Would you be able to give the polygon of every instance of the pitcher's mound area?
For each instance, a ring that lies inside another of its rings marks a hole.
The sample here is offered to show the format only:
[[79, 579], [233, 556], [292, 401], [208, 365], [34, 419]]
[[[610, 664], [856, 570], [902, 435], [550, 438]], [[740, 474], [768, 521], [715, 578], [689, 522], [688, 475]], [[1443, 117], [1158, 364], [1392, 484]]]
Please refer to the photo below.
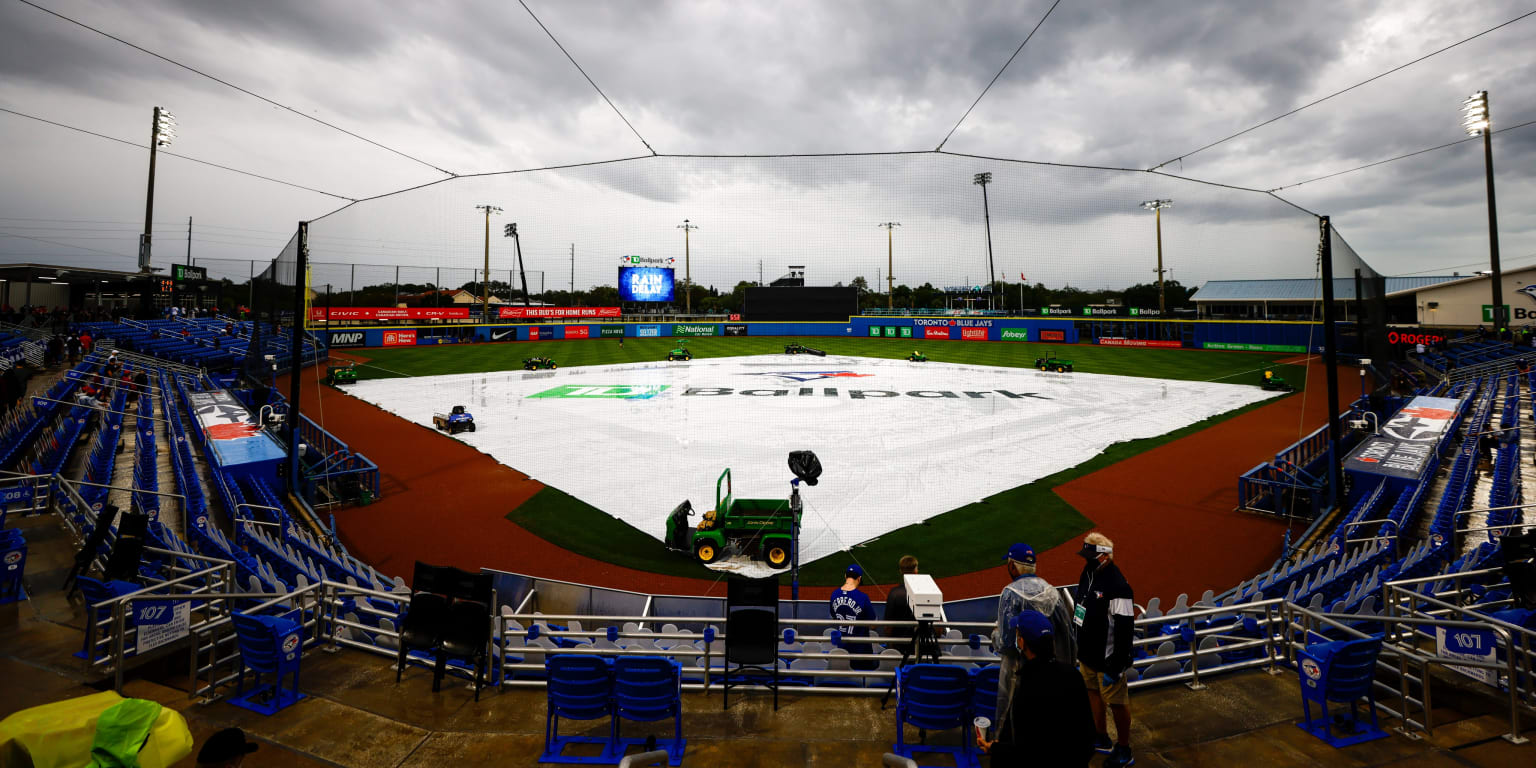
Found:
[[[660, 539], [668, 511], [687, 498], [700, 510], [713, 508], [715, 489], [745, 498], [787, 498], [789, 491], [788, 451], [814, 450], [826, 469], [819, 485], [801, 492], [807, 506], [801, 542], [803, 563], [1077, 465], [1119, 441], [1153, 437], [1272, 396], [1252, 386], [848, 357], [809, 358], [752, 356], [663, 363], [372, 380], [359, 383], [351, 394], [429, 428], [434, 414], [462, 404], [475, 416], [477, 431], [456, 437], [546, 485], [560, 489]], [[731, 467], [733, 489], [719, 476]]]

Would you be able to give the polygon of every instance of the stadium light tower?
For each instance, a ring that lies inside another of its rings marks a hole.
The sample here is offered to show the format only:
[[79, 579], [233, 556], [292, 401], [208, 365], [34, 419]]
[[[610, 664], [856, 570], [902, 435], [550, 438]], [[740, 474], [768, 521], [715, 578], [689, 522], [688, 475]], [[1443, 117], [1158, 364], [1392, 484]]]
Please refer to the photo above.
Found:
[[893, 241], [892, 232], [895, 227], [901, 226], [900, 222], [886, 222], [876, 225], [888, 230], [888, 263], [886, 281], [888, 284], [888, 309], [893, 309]]
[[1165, 270], [1163, 266], [1160, 221], [1160, 211], [1165, 208], [1171, 207], [1174, 202], [1170, 199], [1156, 199], [1148, 201], [1142, 201], [1141, 208], [1155, 211], [1156, 225], [1157, 263], [1156, 272], [1158, 276], [1159, 306], [1159, 312], [1162, 317], [1167, 317], [1164, 288], [1164, 278]]
[[1491, 118], [1489, 110], [1487, 91], [1478, 91], [1463, 102], [1463, 125], [1470, 136], [1482, 135], [1484, 148], [1487, 204], [1490, 244], [1490, 260], [1492, 291], [1492, 319], [1496, 335], [1500, 333], [1507, 327], [1502, 290], [1495, 194], [1493, 162], [1491, 143]]
[[[987, 272], [990, 281], [995, 289], [995, 271], [993, 263], [992, 244], [990, 234], [990, 221], [987, 191], [987, 187], [992, 181], [992, 172], [981, 172], [973, 175], [973, 183], [980, 186], [983, 192], [984, 212], [986, 230], [987, 250]], [[992, 296], [989, 292], [989, 309]]]
[[691, 314], [691, 260], [690, 235], [691, 231], [700, 228], [696, 225], [692, 225], [686, 218], [683, 223], [676, 227], [685, 230], [685, 314]]
[[175, 137], [176, 122], [174, 116], [168, 111], [156, 105], [153, 109], [150, 148], [145, 223], [139, 250], [139, 271], [147, 274], [150, 270], [152, 226], [157, 151], [159, 147], [169, 146]]
[[482, 275], [482, 291], [483, 295], [482, 322], [488, 322], [490, 318], [489, 307], [489, 284], [490, 280], [489, 261], [489, 241], [490, 235], [489, 218], [493, 213], [500, 214], [503, 209], [489, 204], [482, 204], [474, 207], [485, 212], [484, 253], [484, 271]]

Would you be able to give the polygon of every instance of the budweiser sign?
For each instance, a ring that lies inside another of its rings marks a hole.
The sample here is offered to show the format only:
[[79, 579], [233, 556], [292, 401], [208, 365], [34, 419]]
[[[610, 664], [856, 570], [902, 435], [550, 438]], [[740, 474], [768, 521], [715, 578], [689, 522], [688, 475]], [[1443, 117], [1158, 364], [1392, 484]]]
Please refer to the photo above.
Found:
[[622, 315], [620, 307], [501, 307], [497, 316], [501, 319], [583, 318], [618, 318]]

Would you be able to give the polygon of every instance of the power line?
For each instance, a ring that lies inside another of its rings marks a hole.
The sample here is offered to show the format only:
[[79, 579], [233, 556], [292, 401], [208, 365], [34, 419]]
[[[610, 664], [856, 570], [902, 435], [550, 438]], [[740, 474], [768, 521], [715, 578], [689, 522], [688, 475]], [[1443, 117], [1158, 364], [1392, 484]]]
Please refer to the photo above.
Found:
[[8, 232], [0, 231], [0, 236], [14, 237], [58, 246], [62, 247], [99, 253], [121, 258], [137, 258], [132, 256], [81, 246], [73, 245], [56, 241]]
[[19, 0], [19, 2], [115, 41], [146, 54], [282, 109], [289, 112], [433, 169], [448, 176], [457, 176], [453, 173], [418, 158], [375, 141], [232, 83], [135, 44], [109, 33], [27, 0]]
[[1053, 4], [1041, 18], [1029, 34], [970, 106], [935, 149], [935, 151], [941, 151], [944, 145], [995, 83], [1059, 4], [1062, 0], [1056, 0]]
[[1147, 169], [1154, 171], [1171, 163], [1182, 160], [1294, 114], [1402, 70], [1504, 27], [1536, 14], [1536, 10], [1533, 10], [1466, 38], [1381, 73], [1343, 89], [1327, 95], [1221, 139]]
[[[1409, 158], [1472, 141], [1479, 140], [1481, 136], [1474, 136], [1382, 160], [1286, 185], [1267, 190], [1271, 193], [1305, 184], [1336, 177], [1342, 175]], [[1536, 120], [1533, 120], [1493, 131], [1493, 134], [1514, 130], [1536, 124]]]
[[[158, 153], [188, 160], [192, 162], [263, 180], [347, 201], [356, 202], [353, 198], [258, 174], [172, 152], [161, 147]], [[133, 147], [141, 149], [149, 148], [144, 145], [39, 117], [0, 106], [0, 111], [47, 124]]]
[[655, 151], [592, 79], [568, 52], [523, 0], [519, 0], [520, 4], [566, 57], [592, 86], [652, 155], [657, 155]]

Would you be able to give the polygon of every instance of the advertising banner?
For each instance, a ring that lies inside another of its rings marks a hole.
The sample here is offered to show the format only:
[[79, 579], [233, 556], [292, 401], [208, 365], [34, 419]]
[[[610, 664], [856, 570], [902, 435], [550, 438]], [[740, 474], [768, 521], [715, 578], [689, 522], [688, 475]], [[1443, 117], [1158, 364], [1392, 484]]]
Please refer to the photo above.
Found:
[[619, 325], [604, 325], [600, 327], [600, 338], [622, 338], [625, 334], [625, 326]]
[[383, 346], [395, 346], [416, 345], [416, 330], [390, 330], [383, 333]]
[[882, 334], [882, 330], [883, 330], [881, 326], [872, 326], [874, 325], [868, 327], [868, 335], [871, 337], [880, 337]]
[[621, 308], [617, 307], [500, 307], [497, 316], [502, 319], [538, 319], [581, 318], [617, 318], [622, 316]]
[[491, 328], [487, 329], [490, 341], [494, 342], [511, 341], [518, 341], [517, 327], [502, 327], [500, 328]]
[[718, 326], [713, 324], [676, 324], [672, 326], [672, 336], [713, 336], [717, 335]]
[[1268, 352], [1306, 353], [1306, 346], [1294, 345], [1259, 344], [1218, 342], [1203, 342], [1203, 348], [1213, 350], [1251, 351]]
[[331, 331], [328, 335], [327, 345], [331, 348], [360, 347], [365, 345], [365, 331]]
[[624, 302], [669, 302], [674, 300], [674, 269], [665, 267], [619, 267], [618, 279], [620, 300]]
[[1039, 340], [1045, 342], [1065, 342], [1065, 332], [1058, 330], [1045, 330], [1043, 329], [1039, 331]]
[[546, 340], [553, 340], [556, 336], [554, 326], [540, 326], [536, 330], [530, 327], [530, 340]]
[[1168, 340], [1130, 339], [1119, 337], [1101, 337], [1097, 339], [1097, 344], [1108, 346], [1158, 348], [1182, 348], [1181, 341]]
[[1070, 316], [1075, 314], [1073, 309], [1065, 307], [1043, 307], [1039, 309], [1039, 314], [1043, 316]]
[[566, 325], [564, 328], [564, 339], [586, 339], [590, 338], [589, 326], [584, 325]]
[[1389, 344], [1396, 346], [1415, 346], [1422, 343], [1427, 346], [1431, 346], [1445, 340], [1444, 336], [1438, 333], [1421, 329], [1412, 328], [1408, 329], [1393, 329], [1388, 331], [1386, 337]]
[[976, 340], [985, 341], [988, 337], [988, 332], [987, 328], [980, 328], [966, 327], [961, 329], [961, 340]]
[[460, 343], [461, 339], [457, 337], [433, 336], [429, 336], [418, 334], [417, 339], [417, 344], [425, 346], [432, 345], [439, 345]]
[[748, 326], [744, 324], [727, 324], [723, 326], [723, 336], [748, 336]]
[[421, 319], [462, 319], [470, 317], [470, 310], [468, 306], [456, 307], [333, 307], [328, 311], [323, 307], [312, 307], [310, 313], [311, 320], [398, 320]]
[[635, 336], [640, 337], [660, 337], [660, 326], [656, 325], [641, 325], [635, 327]]
[[1001, 340], [1006, 341], [1028, 341], [1028, 328], [1003, 328], [1001, 331]]
[[1420, 396], [1414, 398], [1380, 429], [1379, 433], [1367, 439], [1348, 456], [1343, 465], [1343, 469], [1383, 476], [1417, 480], [1422, 474], [1440, 439], [1449, 428], [1456, 415], [1460, 400]]
[[948, 326], [938, 327], [924, 327], [923, 339], [950, 339], [950, 334]]
[[1133, 307], [1128, 310], [1131, 317], [1159, 317], [1163, 314], [1159, 309], [1137, 308]]

